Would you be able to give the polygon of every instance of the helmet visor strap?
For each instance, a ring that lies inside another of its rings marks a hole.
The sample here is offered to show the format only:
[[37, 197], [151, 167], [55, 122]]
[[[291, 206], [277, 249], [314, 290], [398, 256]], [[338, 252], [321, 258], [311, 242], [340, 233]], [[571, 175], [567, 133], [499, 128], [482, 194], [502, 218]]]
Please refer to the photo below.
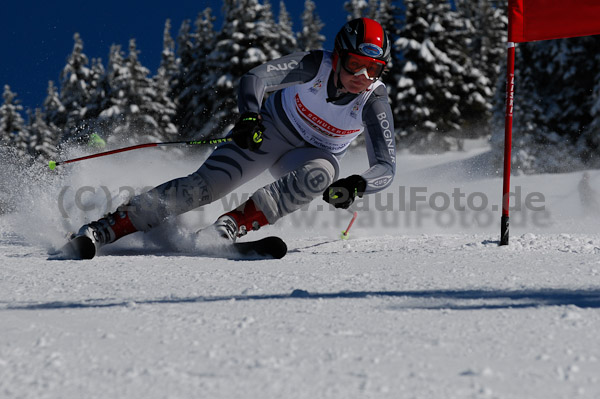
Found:
[[372, 58], [351, 53], [347, 53], [343, 59], [342, 66], [347, 72], [356, 76], [364, 74], [369, 80], [374, 80], [380, 77], [385, 67], [385, 63], [382, 61], [376, 60]]

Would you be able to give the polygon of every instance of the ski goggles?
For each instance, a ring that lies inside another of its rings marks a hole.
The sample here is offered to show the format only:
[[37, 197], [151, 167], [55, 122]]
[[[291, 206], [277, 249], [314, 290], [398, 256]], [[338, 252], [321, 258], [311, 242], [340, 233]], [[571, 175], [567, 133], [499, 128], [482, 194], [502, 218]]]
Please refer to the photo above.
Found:
[[364, 74], [369, 80], [375, 80], [380, 77], [384, 70], [386, 63], [383, 61], [376, 60], [372, 58], [352, 53], [347, 53], [343, 59], [342, 66], [347, 72], [356, 76]]

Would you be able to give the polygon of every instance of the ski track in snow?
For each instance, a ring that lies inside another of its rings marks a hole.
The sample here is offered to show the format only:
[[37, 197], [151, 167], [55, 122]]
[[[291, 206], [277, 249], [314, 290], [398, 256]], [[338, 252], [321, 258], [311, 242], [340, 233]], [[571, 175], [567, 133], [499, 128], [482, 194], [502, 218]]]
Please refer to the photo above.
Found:
[[[127, 237], [91, 261], [50, 261], [45, 251], [61, 242], [66, 232], [103, 211], [75, 212], [65, 221], [48, 202], [61, 188], [37, 187], [20, 198], [29, 210], [0, 217], [0, 396], [4, 398], [519, 398], [600, 398], [600, 236], [595, 218], [583, 217], [576, 189], [581, 173], [548, 176], [516, 176], [512, 182], [525, 190], [545, 193], [548, 224], [535, 225], [529, 215], [515, 218], [509, 246], [498, 247], [499, 214], [493, 224], [463, 225], [457, 217], [452, 225], [441, 226], [434, 213], [422, 213], [423, 219], [401, 219], [398, 226], [379, 218], [382, 211], [362, 210], [347, 242], [338, 238], [351, 216], [343, 211], [310, 211], [254, 234], [253, 238], [273, 234], [286, 238], [290, 250], [284, 259], [244, 261], [214, 257], [215, 248], [191, 239], [188, 233], [210, 222], [222, 209], [220, 204], [211, 205], [209, 212], [184, 216], [179, 223], [149, 234]], [[400, 156], [395, 187], [426, 185], [430, 191], [451, 192], [452, 186], [489, 193], [490, 202], [500, 193], [501, 179], [495, 176], [461, 178], [456, 162], [480, 152], [436, 157]], [[181, 159], [165, 166], [164, 156], [145, 164], [142, 157], [128, 162], [145, 167], [122, 175], [119, 162], [102, 164], [102, 169], [85, 164], [60, 178], [74, 187], [86, 180], [108, 185], [112, 193], [142, 173], [140, 188], [195, 169]], [[98, 190], [90, 200], [100, 208], [105, 198]], [[441, 168], [454, 173], [434, 180]], [[363, 166], [349, 163], [346, 170], [359, 171]], [[52, 238], [52, 224], [60, 226]]]

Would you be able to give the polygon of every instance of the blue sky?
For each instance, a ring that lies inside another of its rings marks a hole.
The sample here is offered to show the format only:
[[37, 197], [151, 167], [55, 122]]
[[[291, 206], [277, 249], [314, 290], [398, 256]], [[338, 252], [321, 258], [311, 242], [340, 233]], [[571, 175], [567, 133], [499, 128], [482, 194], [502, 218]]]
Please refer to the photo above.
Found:
[[[181, 1], [133, 0], [104, 0], [100, 2], [70, 1], [31, 1], [24, 0], [4, 2], [0, 19], [0, 89], [7, 83], [26, 109], [40, 107], [45, 97], [48, 81], [52, 80], [58, 84], [60, 73], [72, 49], [74, 32], [79, 32], [84, 42], [84, 53], [90, 58], [100, 58], [106, 62], [111, 44], [116, 43], [126, 47], [130, 38], [135, 38], [139, 49], [141, 62], [154, 73], [160, 60], [164, 23], [168, 17], [172, 23], [172, 36], [175, 37], [183, 19], [196, 19], [197, 14], [207, 7], [211, 7], [218, 19], [216, 27], [220, 29], [222, 0]], [[314, 0], [320, 17], [326, 25], [322, 32], [327, 37], [326, 48], [331, 47], [336, 33], [346, 20], [347, 13], [343, 9], [344, 0]], [[294, 30], [300, 30], [300, 16], [304, 8], [304, 0], [285, 0], [286, 7], [294, 19]], [[279, 11], [279, 0], [271, 0], [276, 17]]]

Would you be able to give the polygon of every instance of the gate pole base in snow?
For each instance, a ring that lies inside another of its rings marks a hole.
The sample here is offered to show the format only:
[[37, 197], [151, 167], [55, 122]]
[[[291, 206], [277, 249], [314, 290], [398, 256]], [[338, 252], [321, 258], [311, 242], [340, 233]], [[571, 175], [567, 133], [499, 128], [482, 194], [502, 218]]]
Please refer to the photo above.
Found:
[[501, 246], [504, 245], [508, 245], [509, 243], [509, 217], [507, 216], [502, 216], [501, 221], [501, 237], [499, 245]]

